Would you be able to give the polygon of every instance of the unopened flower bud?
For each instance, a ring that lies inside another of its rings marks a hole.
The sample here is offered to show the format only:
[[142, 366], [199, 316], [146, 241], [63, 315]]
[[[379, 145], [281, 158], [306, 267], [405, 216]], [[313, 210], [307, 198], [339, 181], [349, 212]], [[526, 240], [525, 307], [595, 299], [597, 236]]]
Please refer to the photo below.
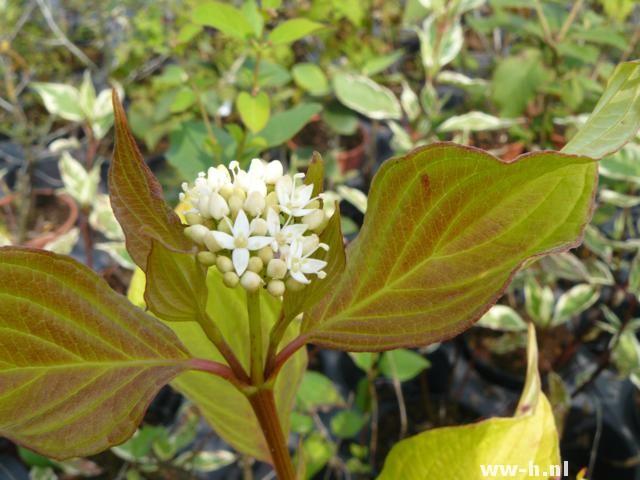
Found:
[[287, 272], [287, 264], [283, 260], [279, 259], [272, 259], [267, 266], [267, 276], [276, 279], [283, 279]]
[[232, 288], [236, 286], [239, 282], [240, 279], [239, 279], [238, 275], [234, 272], [229, 271], [229, 272], [224, 273], [223, 278], [223, 282], [227, 287]]
[[214, 219], [219, 220], [226, 216], [230, 213], [230, 209], [225, 199], [219, 194], [213, 191], [209, 199], [209, 210], [210, 214]]
[[229, 234], [231, 234], [232, 230], [231, 225], [227, 218], [223, 218], [218, 222], [216, 230]]
[[251, 232], [255, 235], [262, 236], [266, 235], [268, 230], [267, 222], [261, 218], [256, 218], [251, 221], [250, 228]]
[[248, 270], [242, 276], [240, 280], [241, 285], [249, 292], [255, 292], [260, 288], [262, 281], [261, 277], [256, 273], [252, 271]]
[[257, 192], [251, 192], [247, 198], [244, 204], [244, 208], [247, 213], [252, 216], [259, 216], [264, 210], [266, 204], [264, 196]]
[[268, 283], [267, 287], [267, 291], [272, 295], [276, 297], [279, 297], [283, 295], [285, 291], [285, 285], [283, 281], [279, 280], [272, 280]]
[[238, 195], [234, 191], [234, 194], [229, 198], [228, 203], [232, 217], [236, 218], [235, 217], [239, 211], [243, 208], [244, 202], [244, 198]]
[[240, 197], [243, 201], [245, 200], [247, 195], [244, 189], [240, 187], [234, 187], [233, 191], [233, 195]]
[[264, 265], [268, 265], [269, 263], [273, 258], [274, 254], [273, 249], [269, 246], [267, 246], [258, 251], [257, 256], [262, 260]]
[[198, 261], [204, 265], [209, 266], [213, 266], [216, 262], [216, 255], [213, 253], [209, 251], [200, 251], [202, 252], [198, 252], [197, 257]]
[[185, 235], [190, 238], [195, 242], [199, 244], [204, 244], [204, 237], [209, 233], [209, 229], [203, 225], [196, 224], [198, 225], [192, 225], [185, 228], [184, 231]]
[[263, 269], [264, 265], [263, 261], [257, 256], [252, 256], [254, 257], [250, 257], [247, 269], [256, 273], [260, 273]]
[[309, 230], [314, 231], [318, 231], [323, 225], [325, 220], [325, 216], [324, 211], [320, 209], [317, 209], [312, 212], [302, 217], [302, 222], [308, 226]]
[[295, 292], [302, 290], [305, 286], [306, 285], [299, 282], [292, 278], [288, 278], [286, 282], [286, 289]]
[[203, 218], [199, 213], [195, 212], [188, 212], [186, 213], [185, 214], [185, 218], [188, 224], [192, 225], [196, 225], [204, 223], [203, 222]]
[[279, 160], [275, 160], [270, 162], [266, 165], [264, 179], [267, 184], [275, 184], [278, 179], [283, 176], [283, 165]]
[[209, 196], [207, 195], [203, 195], [199, 197], [198, 202], [198, 209], [203, 217], [205, 218], [209, 218], [211, 217], [210, 212], [208, 207], [209, 205]]
[[218, 244], [213, 234], [214, 233], [210, 231], [205, 235], [204, 240], [203, 240], [205, 245], [209, 251], [214, 253], [217, 252], [223, 248]]
[[218, 255], [216, 261], [216, 265], [220, 272], [224, 273], [231, 272], [233, 269], [233, 264], [230, 258], [226, 257], [227, 256]]
[[225, 200], [229, 199], [233, 193], [233, 186], [229, 184], [226, 184], [221, 187], [218, 192]]
[[267, 195], [266, 198], [266, 203], [265, 212], [270, 208], [274, 210], [277, 213], [279, 213], [277, 192], [273, 191]]

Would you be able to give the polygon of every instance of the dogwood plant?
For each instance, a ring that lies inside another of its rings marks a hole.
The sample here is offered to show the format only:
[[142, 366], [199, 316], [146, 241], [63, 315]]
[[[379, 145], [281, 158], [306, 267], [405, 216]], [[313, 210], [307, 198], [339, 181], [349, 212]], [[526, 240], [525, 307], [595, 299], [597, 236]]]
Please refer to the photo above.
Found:
[[[590, 119], [561, 152], [534, 152], [507, 163], [481, 150], [448, 143], [431, 144], [384, 163], [372, 182], [365, 220], [357, 239], [344, 251], [338, 208], [330, 218], [324, 212], [322, 159], [315, 155], [306, 174], [286, 173], [283, 164], [255, 159], [245, 172], [237, 163], [213, 167], [185, 186], [178, 212], [165, 203], [160, 186], [139, 153], [116, 95], [114, 101], [116, 146], [108, 177], [112, 208], [124, 232], [128, 253], [140, 269], [134, 277], [130, 301], [114, 292], [95, 273], [67, 256], [16, 247], [0, 248], [0, 434], [54, 459], [88, 455], [122, 443], [133, 434], [150, 400], [168, 382], [197, 404], [212, 427], [235, 449], [272, 464], [281, 480], [297, 477], [287, 444], [290, 411], [306, 362], [305, 344], [348, 351], [378, 351], [425, 345], [450, 338], [475, 323], [499, 297], [516, 271], [529, 259], [578, 245], [592, 212], [599, 158], [616, 150], [635, 134], [640, 123], [639, 63], [620, 64]], [[430, 478], [450, 478], [447, 469], [435, 468], [453, 446], [475, 447], [461, 440], [489, 436], [482, 425], [469, 437], [464, 427], [428, 436], [398, 448], [385, 475], [412, 465], [403, 478], [423, 478], [427, 474], [408, 460], [422, 444]], [[533, 440], [526, 446], [539, 458], [557, 457], [557, 436], [540, 434], [549, 420], [543, 397], [536, 408], [530, 400], [540, 384], [532, 373], [530, 382], [538, 387], [525, 389], [517, 418], [493, 431], [493, 442], [517, 437], [525, 431], [545, 444]], [[511, 463], [509, 447], [502, 463]], [[458, 475], [473, 478], [476, 470]]]

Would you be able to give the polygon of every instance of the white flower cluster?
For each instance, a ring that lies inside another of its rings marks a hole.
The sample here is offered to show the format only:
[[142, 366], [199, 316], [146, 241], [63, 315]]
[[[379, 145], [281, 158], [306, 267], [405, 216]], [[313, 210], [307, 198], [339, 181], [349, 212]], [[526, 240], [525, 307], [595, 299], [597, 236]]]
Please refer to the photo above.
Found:
[[216, 266], [223, 275], [224, 283], [231, 288], [239, 284], [249, 291], [256, 291], [263, 285], [274, 296], [282, 296], [286, 289], [299, 290], [311, 281], [310, 276], [325, 277], [326, 262], [312, 257], [318, 249], [329, 250], [328, 245], [321, 243], [318, 235], [326, 226], [328, 219], [318, 198], [312, 198], [313, 185], [304, 185], [304, 174], [287, 175], [283, 173], [283, 167], [280, 161], [266, 162], [260, 159], [253, 159], [247, 172], [242, 170], [236, 161], [231, 162], [228, 168], [222, 165], [199, 174], [193, 185], [184, 183], [180, 199], [193, 207], [184, 213], [188, 226], [184, 231], [200, 248], [196, 258], [206, 266]]

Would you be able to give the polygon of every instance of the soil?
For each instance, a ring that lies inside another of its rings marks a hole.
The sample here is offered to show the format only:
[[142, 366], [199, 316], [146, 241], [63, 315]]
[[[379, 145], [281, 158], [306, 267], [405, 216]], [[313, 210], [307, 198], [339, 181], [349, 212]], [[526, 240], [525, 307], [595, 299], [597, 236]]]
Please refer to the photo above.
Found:
[[[315, 150], [322, 152], [326, 151], [330, 147], [335, 134], [330, 131], [329, 127], [320, 121], [313, 121], [308, 124], [291, 140], [291, 144], [297, 147], [302, 146], [311, 147]], [[351, 150], [361, 145], [363, 141], [363, 134], [361, 129], [357, 129], [353, 135], [347, 136], [338, 136], [338, 144], [341, 150]]]

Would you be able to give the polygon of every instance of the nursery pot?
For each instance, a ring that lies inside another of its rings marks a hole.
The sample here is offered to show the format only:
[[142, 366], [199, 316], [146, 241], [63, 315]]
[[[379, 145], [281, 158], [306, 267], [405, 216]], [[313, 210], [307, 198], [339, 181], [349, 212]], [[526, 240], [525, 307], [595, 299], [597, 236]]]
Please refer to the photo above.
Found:
[[[32, 190], [34, 201], [27, 226], [28, 230], [24, 246], [35, 248], [42, 248], [48, 243], [63, 235], [73, 228], [77, 220], [79, 211], [76, 203], [68, 194], [56, 191], [50, 188], [40, 188]], [[7, 218], [7, 208], [15, 215], [17, 208], [15, 204], [17, 197], [15, 192], [0, 198], [0, 218]]]

